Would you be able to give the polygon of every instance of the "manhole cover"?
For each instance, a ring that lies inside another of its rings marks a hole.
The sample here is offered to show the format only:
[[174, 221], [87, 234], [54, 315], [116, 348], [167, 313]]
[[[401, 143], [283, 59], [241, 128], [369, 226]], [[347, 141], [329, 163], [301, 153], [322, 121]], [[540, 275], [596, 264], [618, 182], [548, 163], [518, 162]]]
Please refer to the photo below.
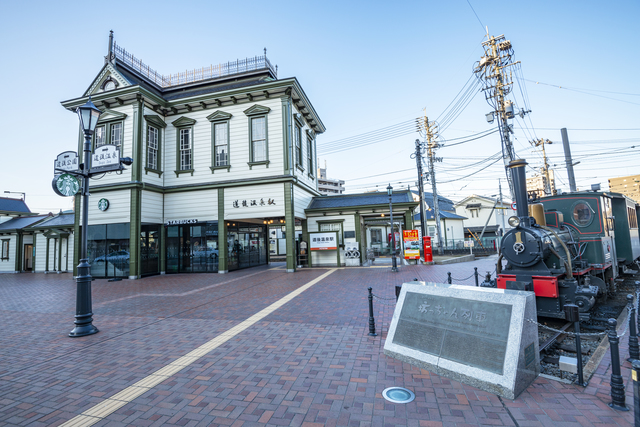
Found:
[[409, 403], [415, 399], [415, 394], [409, 390], [401, 387], [392, 387], [385, 389], [382, 393], [383, 397], [388, 401], [395, 403]]

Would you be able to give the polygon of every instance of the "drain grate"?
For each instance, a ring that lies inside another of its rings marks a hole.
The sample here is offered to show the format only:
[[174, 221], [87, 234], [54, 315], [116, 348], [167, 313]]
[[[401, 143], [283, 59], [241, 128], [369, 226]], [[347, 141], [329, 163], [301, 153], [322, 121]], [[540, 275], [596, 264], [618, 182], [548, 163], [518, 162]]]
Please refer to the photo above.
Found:
[[386, 389], [382, 392], [382, 396], [388, 401], [394, 403], [398, 403], [403, 404], [411, 402], [415, 399], [415, 394], [411, 391], [407, 389], [400, 387], [391, 387]]

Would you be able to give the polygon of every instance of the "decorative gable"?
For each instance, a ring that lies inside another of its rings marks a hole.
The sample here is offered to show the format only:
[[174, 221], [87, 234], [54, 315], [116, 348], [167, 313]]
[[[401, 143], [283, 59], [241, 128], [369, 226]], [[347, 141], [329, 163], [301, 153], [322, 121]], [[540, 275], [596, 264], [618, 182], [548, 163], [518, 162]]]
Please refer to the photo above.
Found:
[[248, 116], [268, 114], [270, 112], [270, 108], [265, 106], [262, 106], [257, 104], [244, 111], [244, 114]]
[[145, 118], [148, 123], [159, 128], [166, 128], [167, 124], [160, 117], [156, 115], [144, 115]]
[[232, 114], [227, 113], [220, 110], [218, 110], [207, 116], [207, 119], [212, 122], [215, 121], [220, 121], [229, 120], [232, 116]]
[[107, 62], [99, 74], [94, 80], [89, 88], [85, 92], [83, 96], [94, 95], [92, 94], [101, 93], [104, 82], [108, 79], [110, 79], [117, 83], [117, 87], [120, 88], [126, 87], [131, 85], [115, 68], [110, 62]]
[[126, 114], [108, 109], [103, 111], [99, 118], [99, 122], [97, 123], [101, 123], [109, 121], [119, 121], [124, 120], [127, 116]]
[[183, 116], [178, 119], [172, 122], [173, 127], [180, 127], [191, 126], [195, 124], [197, 120]]

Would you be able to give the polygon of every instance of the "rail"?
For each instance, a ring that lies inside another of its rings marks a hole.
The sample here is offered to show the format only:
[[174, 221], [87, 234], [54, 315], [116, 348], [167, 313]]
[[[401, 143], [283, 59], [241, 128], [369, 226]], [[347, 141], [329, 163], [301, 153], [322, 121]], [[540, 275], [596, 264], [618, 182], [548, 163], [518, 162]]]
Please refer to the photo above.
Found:
[[162, 75], [145, 64], [139, 59], [114, 42], [113, 45], [113, 53], [116, 59], [122, 62], [153, 83], [162, 88], [167, 88], [200, 81], [260, 70], [269, 70], [277, 79], [277, 69], [274, 68], [266, 56], [266, 49], [265, 55], [257, 56], [219, 64], [192, 70], [188, 70], [174, 74]]

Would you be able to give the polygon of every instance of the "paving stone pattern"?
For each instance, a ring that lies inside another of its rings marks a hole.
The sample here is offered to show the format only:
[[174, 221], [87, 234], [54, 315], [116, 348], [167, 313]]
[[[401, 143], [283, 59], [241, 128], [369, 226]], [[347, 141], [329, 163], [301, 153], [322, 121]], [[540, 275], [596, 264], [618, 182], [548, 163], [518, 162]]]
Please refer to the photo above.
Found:
[[[450, 270], [455, 282], [474, 286], [473, 267], [482, 275], [494, 268], [496, 258], [489, 258], [454, 265], [402, 266], [397, 274], [386, 268], [340, 268], [274, 312], [95, 424], [99, 426], [262, 426], [467, 426], [474, 425], [555, 426], [633, 425], [633, 412], [620, 412], [610, 409], [610, 357], [605, 357], [587, 389], [540, 378], [513, 402], [384, 356], [382, 351], [394, 308], [395, 284], [415, 279], [444, 282]], [[97, 335], [73, 339], [68, 338], [75, 310], [75, 283], [70, 275], [17, 274], [0, 277], [0, 426], [55, 426], [64, 423], [226, 331], [329, 270], [325, 269], [303, 269], [294, 274], [286, 273], [282, 265], [271, 265], [224, 274], [165, 275], [117, 282], [93, 281], [94, 324], [101, 330]], [[383, 400], [381, 392], [390, 386], [404, 386], [415, 392], [416, 400], [404, 406]], [[377, 337], [369, 337], [367, 287], [373, 287]], [[633, 407], [630, 363], [623, 364], [628, 406]], [[626, 338], [622, 340], [621, 354], [627, 356]]]

